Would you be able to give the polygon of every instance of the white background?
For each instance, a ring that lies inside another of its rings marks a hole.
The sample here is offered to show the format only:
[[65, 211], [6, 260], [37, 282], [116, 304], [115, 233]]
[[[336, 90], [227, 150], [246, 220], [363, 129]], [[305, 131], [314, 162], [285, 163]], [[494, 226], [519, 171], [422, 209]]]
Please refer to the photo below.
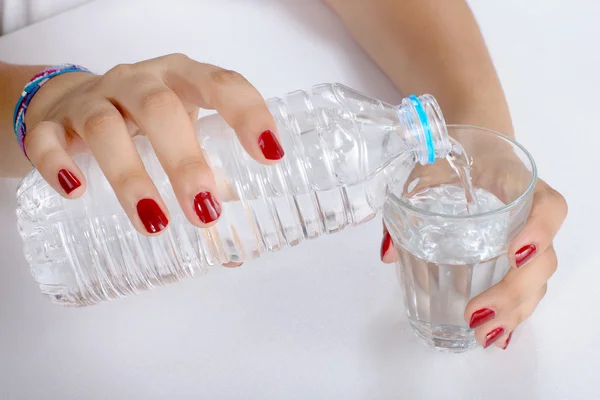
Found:
[[[600, 399], [598, 283], [600, 279], [598, 235], [598, 178], [592, 173], [600, 144], [598, 118], [600, 2], [580, 0], [479, 0], [472, 3], [507, 92], [519, 140], [535, 155], [541, 175], [568, 198], [571, 213], [556, 242], [561, 267], [550, 283], [548, 294], [532, 318], [516, 331], [509, 350], [480, 349], [461, 355], [438, 354], [419, 344], [408, 327], [393, 269], [378, 262], [380, 230], [379, 221], [269, 256], [236, 270], [216, 269], [206, 276], [105, 305], [69, 310], [49, 303], [39, 294], [23, 257], [14, 217], [16, 181], [0, 180], [0, 399], [229, 399], [233, 398], [280, 399], [336, 398], [353, 399]], [[318, 1], [165, 1], [105, 1], [91, 3], [0, 39], [0, 60], [24, 63], [77, 62], [100, 72], [119, 62], [129, 62], [176, 51], [242, 72], [268, 97], [321, 82], [340, 81], [391, 103], [401, 98], [389, 82], [351, 40], [333, 14]]]
[[92, 0], [0, 0], [0, 34], [11, 32], [65, 11]]

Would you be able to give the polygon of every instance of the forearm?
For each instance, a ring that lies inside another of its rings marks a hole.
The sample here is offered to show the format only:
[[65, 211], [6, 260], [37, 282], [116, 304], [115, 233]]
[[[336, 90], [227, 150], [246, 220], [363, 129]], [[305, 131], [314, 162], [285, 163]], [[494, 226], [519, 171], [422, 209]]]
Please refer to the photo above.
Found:
[[485, 44], [471, 11], [464, 0], [326, 0], [343, 21], [359, 43], [405, 95], [430, 93], [435, 96], [442, 107], [447, 123], [457, 123], [477, 125], [494, 129], [509, 135], [513, 134], [511, 120], [503, 91]]

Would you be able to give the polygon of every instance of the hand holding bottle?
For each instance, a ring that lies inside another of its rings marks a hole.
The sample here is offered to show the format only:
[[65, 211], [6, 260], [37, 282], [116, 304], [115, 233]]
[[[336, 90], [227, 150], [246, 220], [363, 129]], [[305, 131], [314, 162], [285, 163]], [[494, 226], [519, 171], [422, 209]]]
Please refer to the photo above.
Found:
[[196, 226], [205, 227], [216, 222], [221, 213], [221, 205], [217, 197], [216, 184], [196, 137], [193, 124], [197, 117], [199, 108], [216, 110], [235, 131], [244, 148], [252, 158], [263, 164], [271, 164], [282, 158], [284, 154], [277, 137], [275, 122], [259, 92], [240, 74], [211, 65], [197, 62], [181, 54], [175, 54], [127, 65], [119, 65], [102, 75], [70, 73], [55, 77], [42, 87], [30, 103], [26, 116], [28, 130], [24, 144], [29, 159], [49, 184], [65, 198], [78, 198], [86, 189], [85, 178], [71, 156], [86, 150], [91, 151], [114, 190], [123, 208], [138, 231], [146, 235], [159, 234], [169, 223], [169, 213], [158, 191], [145, 169], [131, 138], [137, 135], [147, 135], [170, 181], [182, 210], [189, 221]]

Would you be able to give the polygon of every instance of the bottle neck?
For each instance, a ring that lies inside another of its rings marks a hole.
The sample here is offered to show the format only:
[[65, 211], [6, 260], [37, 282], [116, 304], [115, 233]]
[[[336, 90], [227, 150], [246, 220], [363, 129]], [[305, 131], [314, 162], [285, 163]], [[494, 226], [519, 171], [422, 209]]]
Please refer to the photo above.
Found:
[[426, 94], [418, 97], [414, 95], [405, 98], [399, 106], [395, 107], [398, 117], [401, 131], [410, 150], [414, 155], [416, 161], [423, 165], [433, 163], [436, 158], [441, 158], [446, 157], [451, 150], [451, 145], [444, 118], [438, 103], [435, 98], [431, 95]]

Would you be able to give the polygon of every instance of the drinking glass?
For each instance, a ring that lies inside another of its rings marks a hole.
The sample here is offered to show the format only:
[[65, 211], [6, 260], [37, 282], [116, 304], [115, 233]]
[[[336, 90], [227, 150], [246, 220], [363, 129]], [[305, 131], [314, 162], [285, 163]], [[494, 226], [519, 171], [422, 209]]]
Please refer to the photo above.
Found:
[[397, 185], [384, 206], [384, 221], [393, 241], [397, 253], [396, 270], [402, 289], [409, 321], [418, 338], [436, 349], [457, 352], [465, 351], [475, 346], [474, 334], [465, 321], [464, 314], [467, 303], [474, 297], [499, 282], [510, 269], [506, 248], [524, 225], [530, 212], [537, 175], [534, 161], [525, 148], [515, 141], [497, 132], [475, 126], [449, 125], [448, 134], [461, 145], [471, 165], [470, 171], [472, 184], [479, 204], [474, 210], [467, 211], [463, 182], [447, 160], [438, 160], [432, 165], [417, 165], [404, 180], [403, 184]]

